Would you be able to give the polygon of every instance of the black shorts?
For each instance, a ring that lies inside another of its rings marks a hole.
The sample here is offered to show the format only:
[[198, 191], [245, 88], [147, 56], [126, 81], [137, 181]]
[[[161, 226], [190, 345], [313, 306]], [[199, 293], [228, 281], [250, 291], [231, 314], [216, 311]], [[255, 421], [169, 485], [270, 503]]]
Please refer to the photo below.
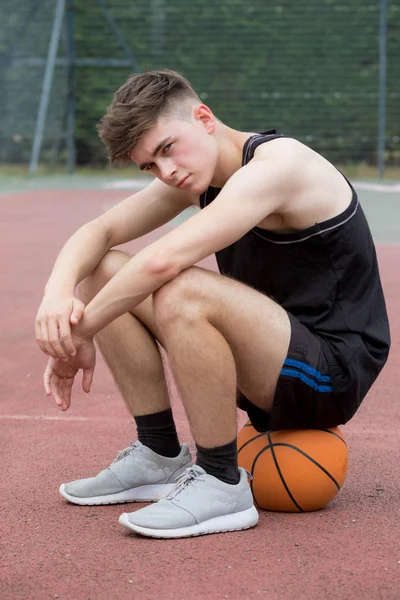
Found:
[[239, 408], [246, 411], [252, 424], [257, 431], [277, 430], [295, 428], [327, 428], [337, 426], [347, 421], [335, 400], [327, 361], [323, 351], [320, 339], [313, 334], [292, 315], [288, 313], [291, 326], [291, 336], [288, 353], [278, 380], [271, 412], [269, 413], [255, 406], [238, 389], [237, 404]]

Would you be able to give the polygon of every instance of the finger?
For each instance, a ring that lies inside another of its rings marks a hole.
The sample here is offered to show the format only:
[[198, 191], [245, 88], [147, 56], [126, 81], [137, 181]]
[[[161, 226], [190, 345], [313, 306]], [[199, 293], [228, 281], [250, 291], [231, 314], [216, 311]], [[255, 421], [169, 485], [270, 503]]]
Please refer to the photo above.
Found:
[[79, 312], [77, 311], [79, 310], [75, 309], [72, 314], [71, 317], [71, 323], [75, 325], [78, 323], [82, 316], [83, 315], [83, 311]]
[[40, 322], [39, 320], [35, 320], [35, 337], [38, 344], [41, 349], [41, 327]]
[[59, 378], [58, 383], [58, 393], [61, 400], [61, 409], [63, 410], [64, 403], [63, 394], [63, 382], [64, 380]]
[[73, 309], [71, 317], [71, 321], [73, 324], [77, 324], [82, 317], [84, 313], [85, 305], [81, 302], [75, 299], [73, 303]]
[[93, 381], [94, 369], [95, 368], [90, 368], [92, 369], [85, 369], [83, 372], [82, 385], [82, 389], [87, 393], [89, 393]]
[[[41, 329], [42, 349], [46, 354], [54, 359], [59, 358], [52, 345], [50, 339], [50, 320], [48, 321], [43, 321], [41, 325]], [[57, 329], [57, 337], [58, 335], [58, 327]]]
[[65, 380], [64, 395], [64, 401], [66, 406], [66, 410], [70, 407], [71, 401], [71, 392], [74, 380], [72, 378], [70, 379]]
[[52, 348], [49, 342], [49, 337], [47, 323], [46, 321], [42, 320], [40, 324], [40, 346], [43, 352], [49, 356], [53, 356], [54, 353]]
[[75, 378], [65, 378], [62, 383], [62, 389], [63, 405], [62, 410], [64, 411], [69, 409], [71, 402], [71, 391], [74, 379]]
[[63, 344], [65, 348], [67, 354], [70, 355], [75, 356], [76, 352], [75, 346], [72, 340], [71, 331], [70, 325], [68, 320], [64, 319], [59, 323], [60, 331], [60, 336]]
[[58, 327], [58, 323], [55, 319], [51, 319], [49, 323], [49, 340], [56, 358], [67, 358], [67, 355], [61, 344], [59, 331]]
[[69, 405], [68, 404], [66, 400], [66, 379], [61, 379], [60, 382], [60, 389], [59, 387], [60, 396], [62, 399], [62, 404], [61, 408], [63, 411], [67, 410]]
[[51, 395], [50, 381], [52, 373], [52, 367], [50, 363], [51, 362], [49, 362], [45, 370], [43, 377], [43, 379], [45, 391], [47, 395]]
[[54, 373], [50, 381], [50, 386], [52, 394], [57, 405], [61, 407], [62, 405], [62, 399], [59, 392], [59, 377], [56, 375]]
[[59, 381], [58, 377], [54, 375], [52, 378], [51, 383], [51, 388], [53, 397], [57, 405], [61, 408], [62, 406], [62, 399], [60, 395], [59, 382]]

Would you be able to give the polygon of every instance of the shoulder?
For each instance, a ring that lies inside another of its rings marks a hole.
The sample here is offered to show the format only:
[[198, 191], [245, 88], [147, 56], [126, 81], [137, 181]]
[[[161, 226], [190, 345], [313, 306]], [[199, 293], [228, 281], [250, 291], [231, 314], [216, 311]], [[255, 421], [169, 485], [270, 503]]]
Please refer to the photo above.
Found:
[[255, 189], [272, 192], [274, 190], [284, 193], [285, 189], [290, 188], [292, 183], [299, 181], [299, 174], [307, 161], [311, 159], [307, 151], [312, 152], [311, 150], [293, 138], [278, 138], [261, 144], [256, 148], [253, 158], [245, 165], [240, 168], [230, 179], [226, 184], [234, 185], [251, 189]]
[[289, 194], [293, 197], [305, 184], [309, 185], [310, 174], [314, 174], [316, 167], [320, 168], [322, 162], [327, 162], [322, 156], [301, 142], [293, 138], [286, 138], [282, 137], [265, 143], [258, 146], [251, 161], [246, 166], [254, 164], [259, 166], [259, 171], [264, 173], [264, 177], [266, 185], [276, 187], [281, 191], [282, 195]]
[[293, 166], [298, 163], [310, 159], [315, 152], [298, 140], [290, 137], [280, 137], [261, 144], [255, 150], [253, 160], [265, 160], [272, 161], [276, 164], [280, 164], [289, 166]]
[[[230, 209], [235, 203], [242, 205], [244, 200], [249, 210], [253, 207], [255, 213], [262, 212], [261, 218], [265, 218], [270, 213], [280, 211], [286, 204], [287, 200], [293, 192], [289, 179], [296, 182], [296, 174], [283, 152], [282, 159], [274, 153], [267, 153], [255, 153], [253, 157], [249, 162], [238, 169], [227, 181], [218, 195], [218, 201], [222, 202], [229, 197], [229, 205]], [[274, 144], [270, 142], [264, 145]]]
[[300, 228], [305, 228], [315, 223], [329, 219], [344, 210], [348, 205], [352, 196], [352, 191], [347, 181], [339, 171], [326, 159], [320, 154], [296, 139], [288, 138], [278, 138], [259, 146], [248, 166], [253, 163], [261, 165], [259, 171], [265, 173], [263, 183], [265, 191], [271, 192], [279, 199], [278, 210], [285, 215], [287, 227]]

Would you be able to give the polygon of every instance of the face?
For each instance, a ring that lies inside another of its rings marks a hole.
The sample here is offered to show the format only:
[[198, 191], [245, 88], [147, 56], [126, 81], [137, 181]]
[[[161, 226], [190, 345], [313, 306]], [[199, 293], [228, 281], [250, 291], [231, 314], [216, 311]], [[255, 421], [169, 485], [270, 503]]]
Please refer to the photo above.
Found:
[[147, 171], [171, 187], [182, 189], [196, 195], [203, 193], [210, 184], [215, 172], [218, 154], [218, 147], [216, 141], [212, 135], [215, 129], [215, 118], [210, 110], [204, 105], [198, 105], [193, 108], [191, 121], [182, 120], [178, 117], [160, 118], [152, 129], [144, 134], [142, 138], [131, 153], [131, 158], [139, 167], [143, 171]]

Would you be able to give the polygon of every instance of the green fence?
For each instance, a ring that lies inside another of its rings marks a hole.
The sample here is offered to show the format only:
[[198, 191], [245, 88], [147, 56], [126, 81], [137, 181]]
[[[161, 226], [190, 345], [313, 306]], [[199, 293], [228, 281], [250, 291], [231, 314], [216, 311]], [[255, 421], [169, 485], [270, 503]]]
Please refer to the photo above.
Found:
[[[0, 26], [0, 79], [2, 106], [0, 117], [0, 160], [4, 163], [30, 163], [35, 135], [38, 131], [38, 114], [42, 109], [43, 125], [38, 158], [43, 164], [66, 164], [69, 148], [70, 164], [105, 164], [105, 152], [97, 136], [95, 126], [116, 90], [133, 70], [152, 68], [171, 68], [179, 71], [189, 78], [202, 98], [223, 122], [243, 130], [256, 132], [276, 126], [339, 164], [364, 162], [377, 166], [379, 142], [386, 164], [400, 164], [400, 2], [383, 0], [221, 0], [217, 3], [201, 0], [2, 0], [2, 20]], [[64, 12], [53, 70], [48, 62], [50, 41], [54, 39], [56, 7]], [[43, 103], [47, 78], [48, 103]]]

